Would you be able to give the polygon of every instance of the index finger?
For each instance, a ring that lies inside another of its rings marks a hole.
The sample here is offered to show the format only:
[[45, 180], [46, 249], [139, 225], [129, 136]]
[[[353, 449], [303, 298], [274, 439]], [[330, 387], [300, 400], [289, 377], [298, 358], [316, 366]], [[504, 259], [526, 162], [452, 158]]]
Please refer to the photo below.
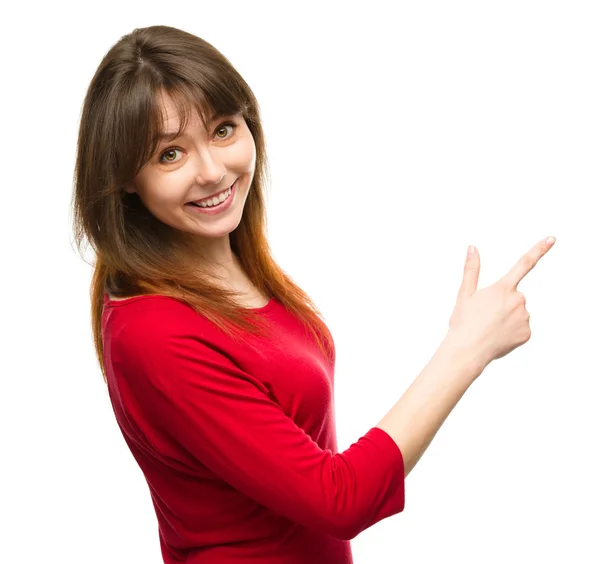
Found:
[[517, 286], [522, 280], [537, 264], [541, 258], [545, 255], [555, 242], [555, 237], [549, 237], [539, 242], [519, 260], [516, 264], [502, 279], [509, 287], [513, 291]]

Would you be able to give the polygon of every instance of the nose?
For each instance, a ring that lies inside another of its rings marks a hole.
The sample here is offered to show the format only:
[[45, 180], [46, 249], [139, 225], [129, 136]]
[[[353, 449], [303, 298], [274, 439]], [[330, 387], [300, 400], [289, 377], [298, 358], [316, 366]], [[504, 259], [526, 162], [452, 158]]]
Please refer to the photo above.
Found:
[[223, 170], [223, 166], [218, 161], [211, 157], [208, 151], [208, 156], [202, 159], [201, 160], [199, 170], [196, 177], [196, 181], [200, 186], [209, 185], [218, 185], [226, 174]]

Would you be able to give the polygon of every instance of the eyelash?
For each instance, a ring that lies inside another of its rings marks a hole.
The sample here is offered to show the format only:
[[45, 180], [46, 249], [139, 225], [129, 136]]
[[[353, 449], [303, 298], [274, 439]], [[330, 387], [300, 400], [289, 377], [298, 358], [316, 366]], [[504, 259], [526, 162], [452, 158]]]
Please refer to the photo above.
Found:
[[[224, 138], [220, 138], [220, 140], [225, 140], [230, 138], [235, 132], [238, 126], [238, 124], [234, 122], [229, 121], [221, 123], [215, 130], [215, 133], [222, 128], [226, 126], [232, 126], [233, 130], [232, 129], [232, 134], [228, 137]], [[173, 164], [179, 161], [162, 161], [164, 155], [172, 151], [176, 151], [177, 150], [182, 151], [182, 149], [178, 147], [170, 147], [162, 152], [159, 157], [159, 162], [163, 164]]]

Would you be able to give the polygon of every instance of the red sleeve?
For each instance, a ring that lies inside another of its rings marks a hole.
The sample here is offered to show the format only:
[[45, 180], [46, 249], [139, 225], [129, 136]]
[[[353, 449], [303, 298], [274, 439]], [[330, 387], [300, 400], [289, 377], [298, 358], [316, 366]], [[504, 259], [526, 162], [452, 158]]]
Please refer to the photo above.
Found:
[[145, 312], [125, 326], [112, 346], [113, 361], [120, 362], [123, 381], [121, 400], [129, 415], [160, 455], [183, 459], [192, 466], [200, 464], [212, 471], [237, 490], [276, 512], [306, 527], [319, 530], [339, 539], [349, 540], [371, 525], [404, 509], [405, 491], [403, 458], [398, 446], [384, 430], [374, 427], [344, 452], [336, 454], [322, 448], [280, 408], [260, 380], [240, 369], [205, 335], [197, 321], [192, 322], [180, 312], [162, 309]]

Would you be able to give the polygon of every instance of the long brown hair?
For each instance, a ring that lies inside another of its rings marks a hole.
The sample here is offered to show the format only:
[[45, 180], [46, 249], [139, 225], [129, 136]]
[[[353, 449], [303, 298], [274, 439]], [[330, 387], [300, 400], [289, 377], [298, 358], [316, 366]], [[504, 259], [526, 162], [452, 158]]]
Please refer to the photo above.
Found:
[[150, 294], [173, 297], [186, 303], [233, 338], [239, 339], [244, 333], [266, 335], [265, 319], [240, 306], [235, 300], [238, 293], [219, 286], [208, 273], [214, 265], [186, 234], [159, 221], [144, 206], [136, 193], [127, 193], [122, 187], [134, 179], [157, 149], [164, 116], [159, 94], [167, 92], [177, 109], [180, 121], [179, 134], [185, 129], [192, 111], [196, 110], [206, 129], [213, 115], [231, 115], [241, 111], [257, 147], [255, 172], [239, 225], [230, 235], [230, 246], [249, 279], [263, 293], [277, 300], [302, 323], [315, 339], [322, 353], [332, 362], [335, 358], [333, 339], [319, 311], [310, 299], [274, 261], [266, 238], [265, 186], [269, 172], [258, 103], [248, 85], [226, 58], [210, 44], [194, 35], [166, 25], [138, 28], [118, 40], [103, 58], [91, 81], [84, 100], [79, 130], [74, 178], [73, 225], [76, 246], [81, 254], [84, 237], [96, 253], [90, 293], [92, 333], [98, 361], [106, 383], [102, 334], [102, 316], [105, 291], [115, 297]]

